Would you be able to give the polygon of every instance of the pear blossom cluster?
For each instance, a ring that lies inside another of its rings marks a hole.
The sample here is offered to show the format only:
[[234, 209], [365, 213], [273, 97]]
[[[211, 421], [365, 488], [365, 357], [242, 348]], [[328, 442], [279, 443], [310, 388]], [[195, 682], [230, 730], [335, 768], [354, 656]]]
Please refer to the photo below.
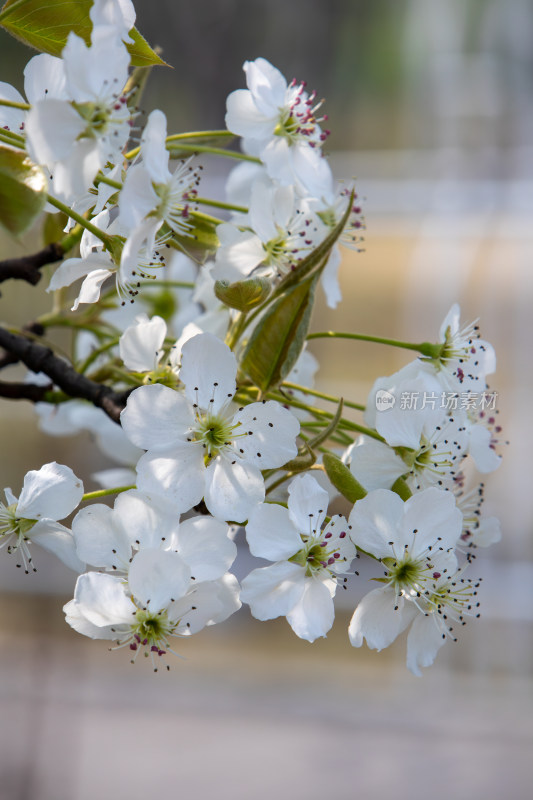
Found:
[[[186, 638], [227, 619], [245, 605], [257, 621], [284, 617], [297, 637], [310, 642], [327, 635], [334, 623], [337, 597], [352, 606], [347, 638], [352, 646], [382, 650], [407, 631], [407, 667], [416, 675], [433, 663], [441, 646], [480, 611], [475, 552], [500, 540], [499, 520], [482, 514], [486, 476], [500, 466], [503, 440], [487, 380], [497, 367], [494, 350], [475, 325], [462, 322], [458, 303], [450, 309], [432, 343], [415, 344], [376, 339], [420, 355], [391, 376], [378, 377], [356, 418], [345, 415], [344, 400], [313, 388], [319, 366], [307, 334], [318, 281], [331, 308], [343, 301], [338, 275], [343, 246], [360, 251], [365, 222], [352, 180], [336, 182], [326, 155], [328, 134], [322, 103], [303, 81], [289, 80], [263, 57], [244, 63], [246, 86], [228, 95], [225, 131], [206, 132], [206, 144], [218, 137], [213, 157], [239, 137], [242, 150], [230, 153], [241, 162], [229, 172], [223, 198], [205, 198], [201, 189], [204, 167], [194, 150], [199, 134], [169, 134], [165, 113], [158, 109], [143, 117], [131, 56], [135, 11], [130, 0], [93, 0], [86, 39], [69, 31], [60, 57], [42, 53], [30, 59], [24, 73], [25, 98], [7, 83], [0, 83], [0, 149], [24, 153], [47, 180], [45, 215], [62, 211], [67, 241], [79, 248], [50, 269], [47, 291], [54, 296], [54, 310], [40, 324], [73, 328], [71, 368], [84, 382], [70, 395], [59, 378], [29, 370], [25, 381], [43, 392], [35, 408], [41, 430], [54, 437], [86, 434], [108, 462], [107, 468], [79, 479], [68, 465], [50, 463], [27, 473], [18, 497], [7, 487], [0, 508], [0, 547], [28, 574], [36, 569], [35, 545], [50, 551], [77, 575], [71, 600], [63, 607], [67, 623], [81, 634], [127, 651], [134, 663], [141, 652], [156, 672], [186, 652]], [[100, 385], [123, 403], [114, 417], [82, 387]], [[359, 572], [362, 558], [378, 586], [369, 591]]]

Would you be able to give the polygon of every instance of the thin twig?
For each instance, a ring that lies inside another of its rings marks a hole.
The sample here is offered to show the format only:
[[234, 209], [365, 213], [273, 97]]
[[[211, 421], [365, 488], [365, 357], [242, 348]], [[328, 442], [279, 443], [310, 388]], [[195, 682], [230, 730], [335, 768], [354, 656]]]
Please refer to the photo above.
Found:
[[61, 390], [71, 397], [85, 399], [91, 402], [96, 406], [103, 409], [112, 420], [119, 423], [120, 413], [126, 405], [126, 401], [131, 389], [118, 393], [108, 386], [94, 382], [85, 376], [78, 373], [69, 363], [55, 355], [51, 349], [36, 343], [25, 337], [0, 328], [0, 346], [23, 363], [31, 370], [37, 373], [41, 372], [48, 376]]
[[48, 245], [44, 248], [36, 253], [18, 258], [7, 259], [0, 262], [0, 283], [11, 278], [25, 281], [35, 286], [40, 280], [42, 276], [40, 269], [45, 265], [59, 261], [64, 257], [65, 253], [63, 245], [57, 241]]

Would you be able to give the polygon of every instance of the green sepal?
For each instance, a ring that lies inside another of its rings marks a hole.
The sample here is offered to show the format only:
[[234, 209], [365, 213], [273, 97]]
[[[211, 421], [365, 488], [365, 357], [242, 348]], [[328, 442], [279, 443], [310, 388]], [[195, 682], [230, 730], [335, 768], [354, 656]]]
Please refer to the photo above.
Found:
[[278, 386], [290, 372], [297, 360], [304, 346], [309, 326], [318, 276], [313, 276], [290, 288], [272, 304], [258, 322], [247, 345], [241, 364], [241, 369], [263, 393]]
[[14, 235], [23, 234], [33, 223], [43, 210], [47, 200], [47, 180], [44, 172], [38, 165], [34, 164], [24, 152], [0, 146], [0, 224]]
[[324, 468], [329, 479], [332, 484], [349, 502], [354, 503], [366, 496], [367, 492], [354, 477], [349, 469], [338, 457], [331, 453], [325, 453], [323, 457], [323, 462]]
[[327, 427], [326, 427], [313, 438], [308, 443], [311, 448], [317, 447], [327, 440], [331, 436], [333, 435], [342, 417], [343, 407], [344, 403], [343, 398], [341, 398], [336, 412], [333, 418]]
[[[82, 38], [89, 45], [93, 25], [89, 15], [93, 0], [15, 0], [7, 0], [0, 13], [0, 25], [21, 42], [40, 51], [56, 56], [60, 56], [71, 31]], [[135, 27], [129, 33], [134, 42], [126, 44], [133, 66], [167, 65], [152, 49]]]
[[[175, 246], [181, 251], [198, 263], [203, 263], [209, 256], [215, 252], [219, 244], [218, 238], [216, 234], [216, 224], [210, 221], [197, 216], [192, 212], [190, 216], [190, 221], [192, 225], [187, 235], [173, 234], [173, 239], [168, 243]], [[167, 228], [163, 227], [163, 234]]]
[[216, 297], [227, 306], [243, 312], [246, 312], [257, 306], [266, 299], [271, 289], [271, 284], [269, 280], [265, 278], [251, 278], [246, 280], [232, 283], [218, 280], [215, 283], [214, 289]]
[[302, 448], [301, 447], [298, 454], [295, 458], [283, 465], [283, 470], [294, 473], [305, 471], [315, 464], [316, 460], [316, 456], [307, 442], [305, 442]]
[[399, 495], [401, 499], [405, 501], [412, 497], [412, 492], [404, 479], [400, 477], [394, 483], [391, 488], [391, 492], [392, 491]]

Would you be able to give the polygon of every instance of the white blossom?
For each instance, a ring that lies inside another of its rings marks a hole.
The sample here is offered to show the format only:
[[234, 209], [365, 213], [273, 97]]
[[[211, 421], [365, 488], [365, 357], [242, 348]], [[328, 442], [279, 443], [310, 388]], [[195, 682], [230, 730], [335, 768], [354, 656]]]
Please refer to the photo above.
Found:
[[280, 467], [297, 454], [295, 439], [299, 431], [299, 422], [275, 401], [250, 404], [236, 411], [230, 406], [236, 388], [235, 379], [237, 368], [235, 356], [224, 343], [211, 334], [205, 333], [191, 339], [183, 345], [180, 379], [186, 388], [184, 394], [159, 384], [140, 387], [131, 394], [121, 417], [122, 426], [133, 443], [147, 450], [137, 465], [138, 487], [144, 491], [168, 494], [181, 511], [186, 511], [204, 499], [208, 509], [217, 518], [239, 522], [245, 520], [251, 508], [264, 498], [264, 485], [261, 470]]
[[348, 535], [349, 526], [341, 515], [334, 516], [322, 529], [328, 506], [328, 495], [310, 475], [306, 474], [293, 479], [289, 488], [288, 509], [275, 504], [261, 504], [252, 511], [245, 531], [252, 555], [276, 562], [272, 565], [254, 570], [242, 581], [241, 599], [250, 605], [253, 616], [263, 621], [285, 615], [295, 633], [301, 638], [313, 641], [318, 637], [325, 636], [333, 623], [334, 615], [333, 599], [339, 575], [347, 572], [356, 553]]
[[71, 531], [57, 521], [68, 516], [79, 504], [83, 495], [83, 485], [69, 467], [52, 462], [44, 465], [37, 471], [29, 471], [25, 476], [22, 490], [19, 499], [14, 495], [9, 487], [5, 489], [6, 504], [0, 503], [0, 548], [7, 547], [7, 553], [17, 553], [21, 560], [16, 566], [23, 567], [26, 573], [35, 569], [29, 547], [34, 542], [54, 554], [68, 566], [76, 571], [81, 572], [85, 566], [76, 555], [74, 542]]

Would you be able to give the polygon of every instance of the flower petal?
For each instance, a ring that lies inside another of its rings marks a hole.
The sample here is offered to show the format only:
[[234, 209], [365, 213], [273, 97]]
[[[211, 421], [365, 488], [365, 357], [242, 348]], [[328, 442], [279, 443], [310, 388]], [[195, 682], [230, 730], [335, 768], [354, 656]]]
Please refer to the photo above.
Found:
[[17, 516], [37, 520], [44, 518], [55, 520], [62, 519], [70, 514], [80, 503], [84, 491], [82, 482], [68, 466], [52, 463], [45, 464], [39, 471], [30, 471], [26, 474], [23, 487], [16, 510]]
[[250, 513], [246, 530], [246, 536], [251, 553], [255, 556], [273, 561], [285, 560], [296, 554], [302, 547], [302, 541], [298, 531], [289, 517], [289, 512], [282, 506], [275, 504], [262, 504], [255, 507]]
[[149, 606], [151, 610], [156, 612], [167, 608], [173, 599], [181, 598], [187, 591], [191, 577], [190, 568], [176, 552], [157, 549], [142, 549], [134, 556], [130, 569], [128, 579], [130, 591], [144, 606]]
[[241, 600], [250, 606], [252, 615], [257, 619], [262, 620], [273, 619], [280, 616], [286, 616], [294, 607], [298, 603], [304, 592], [304, 569], [299, 566], [285, 561], [270, 566], [253, 570], [241, 583]]

